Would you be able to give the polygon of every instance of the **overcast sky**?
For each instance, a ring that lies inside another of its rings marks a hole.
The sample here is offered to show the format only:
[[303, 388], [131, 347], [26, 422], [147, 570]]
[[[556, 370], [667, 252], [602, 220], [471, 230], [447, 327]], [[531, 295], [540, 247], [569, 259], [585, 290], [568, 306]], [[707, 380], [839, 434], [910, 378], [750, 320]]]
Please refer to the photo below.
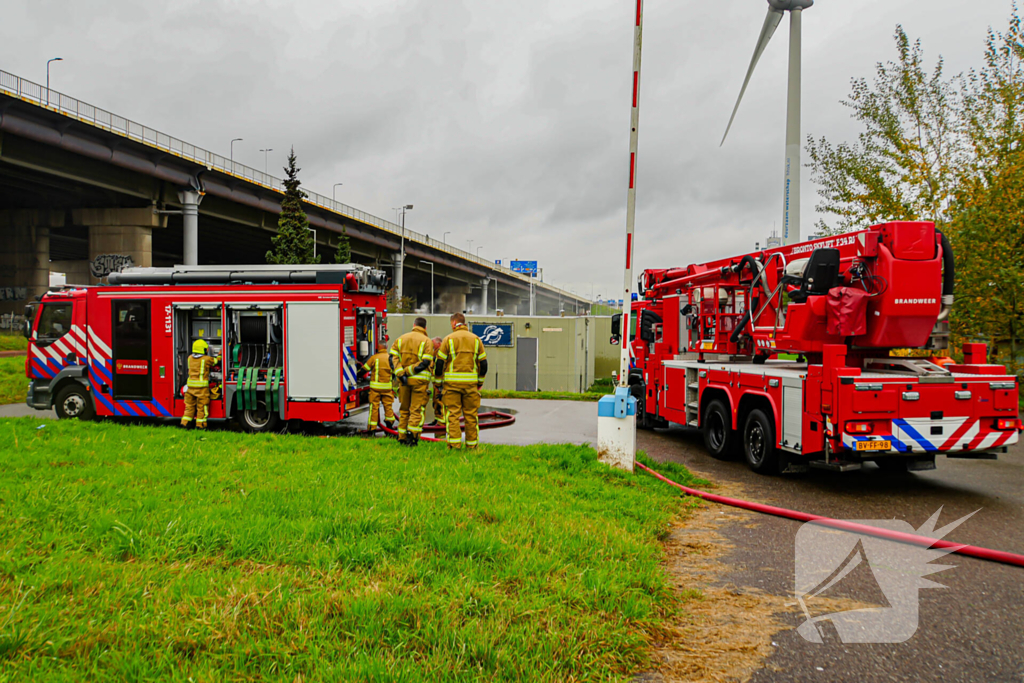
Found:
[[[629, 133], [634, 0], [521, 0], [513, 3], [461, 0], [209, 0], [178, 2], [14, 0], [5, 4], [0, 29], [0, 69], [43, 83], [47, 58], [62, 56], [51, 68], [52, 88], [226, 156], [235, 136], [235, 159], [263, 169], [262, 148], [270, 147], [270, 171], [279, 176], [288, 148], [295, 145], [305, 186], [328, 196], [339, 181], [338, 200], [393, 221], [392, 207], [412, 202], [407, 227], [447, 241], [491, 259], [539, 260], [547, 281], [587, 294], [614, 295], [621, 289]], [[781, 25], [758, 67], [725, 147], [720, 142], [766, 12], [765, 0], [646, 0], [642, 81], [636, 246], [638, 267], [680, 266], [748, 251], [781, 221], [788, 20]], [[980, 65], [987, 28], [1005, 30], [1012, 0], [820, 0], [804, 14], [803, 134], [852, 140], [859, 130], [839, 102], [848, 94], [850, 78], [873, 76], [875, 63], [895, 58], [892, 36], [897, 23], [923, 42], [929, 65], [941, 53], [951, 74]], [[805, 237], [814, 225], [817, 195], [804, 168], [803, 219]]]

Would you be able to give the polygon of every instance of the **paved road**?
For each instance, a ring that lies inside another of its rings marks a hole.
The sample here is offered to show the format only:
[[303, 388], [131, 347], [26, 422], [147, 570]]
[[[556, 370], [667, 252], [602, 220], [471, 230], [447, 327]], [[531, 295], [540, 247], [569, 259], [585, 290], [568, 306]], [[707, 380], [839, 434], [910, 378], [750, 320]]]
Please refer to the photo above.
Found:
[[[834, 631], [824, 644], [810, 644], [793, 630], [786, 630], [771, 637], [778, 647], [751, 679], [756, 683], [771, 681], [987, 681], [1024, 683], [1024, 569], [953, 555], [938, 563], [956, 566], [931, 578], [949, 588], [920, 590], [920, 628], [910, 640], [901, 644], [843, 645]], [[947, 536], [950, 540], [1024, 554], [1024, 447], [1018, 445], [997, 461], [949, 460], [940, 456], [936, 471], [893, 477], [872, 466], [842, 475], [817, 471], [794, 477], [764, 477], [750, 472], [742, 462], [718, 462], [706, 454], [699, 433], [679, 428], [639, 434], [638, 446], [657, 460], [677, 462], [716, 482], [735, 482], [749, 499], [813, 513], [851, 520], [903, 519], [917, 528], [942, 506], [940, 526], [976, 510], [981, 511]], [[732, 569], [723, 581], [784, 596], [793, 597], [796, 522], [759, 515], [754, 520], [725, 526], [724, 534], [735, 547], [724, 559]], [[834, 591], [836, 596], [869, 601], [880, 593], [870, 573], [853, 573]], [[795, 629], [804, 618], [795, 610], [783, 616], [783, 621]]]
[[[482, 399], [481, 412], [496, 410], [513, 413], [517, 419], [513, 425], [481, 432], [481, 443], [521, 445], [544, 443], [597, 444], [597, 404], [593, 402], [582, 402], [526, 399]], [[368, 418], [365, 412], [341, 423], [356, 429], [364, 429]], [[396, 413], [400, 406], [396, 401], [395, 406]]]

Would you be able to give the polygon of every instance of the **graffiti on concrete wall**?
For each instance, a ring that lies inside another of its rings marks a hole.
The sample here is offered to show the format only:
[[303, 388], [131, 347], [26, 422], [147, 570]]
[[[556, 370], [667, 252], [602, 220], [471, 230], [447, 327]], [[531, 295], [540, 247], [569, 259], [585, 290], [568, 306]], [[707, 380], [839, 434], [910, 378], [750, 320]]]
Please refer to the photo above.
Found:
[[19, 331], [23, 329], [25, 324], [26, 319], [23, 315], [7, 314], [5, 315], [0, 315], [0, 330], [15, 330]]
[[126, 268], [134, 266], [133, 258], [129, 255], [117, 254], [105, 254], [98, 256], [89, 263], [91, 273], [93, 277], [98, 278], [106, 277], [111, 273], [120, 272]]
[[19, 287], [0, 287], [0, 301], [22, 301], [27, 299], [27, 287]]

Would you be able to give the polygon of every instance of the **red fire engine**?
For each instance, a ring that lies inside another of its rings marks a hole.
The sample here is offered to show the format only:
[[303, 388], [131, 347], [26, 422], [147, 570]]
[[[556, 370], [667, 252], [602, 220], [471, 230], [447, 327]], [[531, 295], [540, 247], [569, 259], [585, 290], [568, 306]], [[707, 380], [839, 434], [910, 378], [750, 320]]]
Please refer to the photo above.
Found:
[[701, 428], [708, 451], [719, 459], [741, 450], [750, 468], [761, 473], [796, 472], [811, 466], [842, 471], [859, 468], [866, 460], [888, 469], [933, 470], [936, 456], [991, 459], [1019, 439], [1018, 384], [1002, 366], [986, 364], [985, 344], [964, 344], [962, 364], [941, 358], [892, 355], [892, 349], [940, 349], [948, 346], [948, 314], [953, 302], [954, 266], [950, 242], [929, 222], [899, 222], [874, 226], [859, 232], [819, 239], [684, 268], [646, 270], [641, 277], [642, 298], [636, 310], [636, 333], [630, 341], [635, 362], [628, 381], [637, 400], [638, 427], [649, 428], [675, 423]]
[[29, 346], [25, 372], [31, 381], [26, 403], [40, 410], [54, 407], [60, 418], [103, 416], [180, 417], [184, 409], [182, 390], [187, 378], [187, 359], [195, 339], [206, 339], [212, 355], [223, 356], [219, 371], [211, 375], [210, 418], [236, 418], [243, 429], [254, 432], [275, 430], [290, 419], [320, 422], [339, 422], [367, 403], [368, 383], [357, 380], [357, 370], [364, 361], [387, 341], [384, 272], [357, 265], [318, 265], [314, 266], [195, 266], [130, 270], [109, 276], [113, 286], [74, 287], [49, 292], [27, 313]]

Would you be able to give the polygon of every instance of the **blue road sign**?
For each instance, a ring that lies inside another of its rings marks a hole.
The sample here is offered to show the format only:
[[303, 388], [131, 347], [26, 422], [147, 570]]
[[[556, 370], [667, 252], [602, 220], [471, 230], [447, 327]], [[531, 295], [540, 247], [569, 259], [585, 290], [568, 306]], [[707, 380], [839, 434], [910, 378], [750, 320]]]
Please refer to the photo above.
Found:
[[501, 266], [502, 264], [502, 260], [500, 259], [496, 259], [495, 262], [496, 265]]
[[472, 326], [472, 332], [480, 338], [484, 346], [499, 347], [514, 347], [513, 324], [504, 324], [474, 323]]
[[538, 261], [522, 261], [512, 260], [510, 267], [512, 271], [536, 277], [538, 273]]

